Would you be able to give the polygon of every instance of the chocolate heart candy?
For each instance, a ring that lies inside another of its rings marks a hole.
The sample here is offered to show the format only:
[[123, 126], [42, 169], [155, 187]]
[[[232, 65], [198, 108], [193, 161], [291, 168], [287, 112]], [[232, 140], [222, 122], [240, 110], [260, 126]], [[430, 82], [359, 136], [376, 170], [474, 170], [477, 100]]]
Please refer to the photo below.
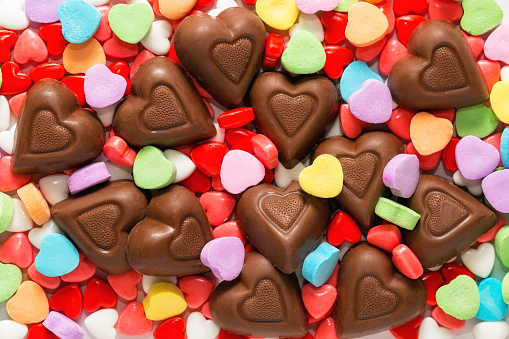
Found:
[[363, 241], [349, 250], [345, 255], [340, 266], [337, 283], [338, 298], [335, 310], [335, 324], [338, 338], [346, 337], [351, 338], [359, 337], [397, 327], [417, 317], [423, 310], [426, 304], [427, 292], [424, 284], [420, 278], [413, 280], [406, 277], [397, 271], [387, 253]]
[[117, 134], [133, 146], [139, 148], [149, 145], [153, 145], [163, 148], [178, 146], [192, 143], [212, 137], [217, 133], [209, 112], [196, 88], [179, 65], [166, 57], [155, 57], [144, 62], [136, 71], [132, 80], [131, 93], [118, 107], [113, 118], [113, 128]]
[[498, 216], [482, 203], [452, 183], [440, 177], [431, 175], [421, 175], [415, 192], [407, 205], [422, 216], [413, 231], [403, 231], [403, 241], [417, 256], [425, 268], [431, 268], [443, 264], [463, 251], [476, 242], [477, 238], [486, 233], [498, 223]]
[[129, 233], [134, 226], [145, 217], [148, 201], [146, 197], [136, 186], [132, 181], [121, 180], [109, 183], [74, 196], [58, 203], [51, 207], [51, 214], [54, 220], [62, 230], [91, 262], [100, 269], [110, 274], [122, 274], [131, 270], [126, 253], [126, 246]]
[[330, 213], [328, 201], [309, 195], [301, 189], [298, 182], [294, 182], [283, 190], [269, 184], [263, 184], [250, 188], [242, 194], [236, 209], [236, 219], [241, 230], [259, 251], [265, 255], [276, 267], [285, 273], [292, 273], [304, 260], [306, 256], [318, 246], [322, 235], [329, 223]]
[[373, 226], [376, 219], [374, 211], [379, 198], [390, 196], [390, 191], [383, 183], [383, 169], [392, 158], [398, 154], [404, 152], [404, 147], [400, 139], [392, 134], [384, 132], [370, 132], [362, 135], [354, 141], [341, 137], [333, 137], [322, 142], [316, 149], [313, 155], [313, 160], [321, 154], [330, 154], [339, 159], [343, 170], [344, 179], [342, 192], [334, 199], [363, 227], [366, 232]]
[[202, 249], [207, 242], [213, 239], [211, 227], [204, 209], [194, 194], [186, 188], [178, 185], [172, 185], [162, 190], [158, 190], [148, 205], [147, 217], [136, 225], [132, 230], [129, 236], [127, 248], [127, 256], [132, 267], [142, 274], [156, 276], [180, 276], [197, 274], [208, 271], [208, 268], [201, 263], [200, 256]]
[[286, 168], [292, 168], [304, 158], [324, 135], [338, 114], [340, 103], [338, 88], [326, 77], [315, 75], [304, 76], [293, 79], [281, 73], [273, 72], [266, 72], [256, 77], [249, 94], [249, 101], [255, 113], [255, 122], [258, 128], [273, 141], [279, 151], [279, 159]]
[[458, 28], [448, 21], [435, 19], [422, 22], [411, 34], [408, 46], [408, 54], [395, 63], [390, 72], [388, 80], [388, 84], [394, 100], [403, 107], [416, 110], [437, 110], [473, 106], [489, 100], [489, 91], [479, 67], [467, 41]]
[[239, 105], [243, 98], [256, 72], [262, 56], [266, 33], [264, 24], [256, 14], [246, 8], [234, 7], [222, 11], [215, 19], [206, 14], [196, 14], [185, 18], [178, 27], [174, 36], [174, 43], [176, 55], [184, 67], [210, 95], [222, 105], [229, 108]]
[[56, 172], [82, 166], [93, 160], [101, 154], [105, 141], [105, 132], [104, 127], [95, 114], [80, 107], [77, 96], [65, 85], [57, 80], [45, 79], [36, 83], [28, 92], [22, 113], [20, 114], [15, 134], [13, 172], [17, 174], [26, 174]]
[[230, 332], [241, 335], [261, 337], [303, 337], [307, 332], [307, 318], [300, 295], [300, 289], [295, 274], [288, 275], [280, 272], [259, 252], [252, 250], [246, 254], [244, 266], [239, 277], [232, 281], [224, 281], [219, 284], [210, 296], [209, 303], [210, 311], [215, 323], [222, 328]]

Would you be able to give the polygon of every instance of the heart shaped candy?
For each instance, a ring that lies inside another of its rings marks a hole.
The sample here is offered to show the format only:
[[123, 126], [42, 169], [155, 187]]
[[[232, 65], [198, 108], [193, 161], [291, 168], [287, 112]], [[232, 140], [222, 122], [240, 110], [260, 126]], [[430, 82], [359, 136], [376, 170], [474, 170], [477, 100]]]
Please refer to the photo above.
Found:
[[144, 3], [137, 3], [130, 5], [122, 4], [118, 4], [112, 7], [108, 15], [108, 22], [113, 32], [122, 41], [132, 44], [136, 44], [146, 36], [151, 27], [153, 19], [153, 14], [151, 8]]
[[468, 135], [459, 141], [456, 147], [456, 162], [459, 170], [464, 177], [469, 180], [475, 180], [484, 178], [495, 170], [500, 160], [500, 155], [497, 149], [493, 146], [484, 142], [476, 136]]
[[153, 322], [145, 317], [145, 313], [143, 305], [140, 303], [135, 301], [128, 304], [124, 309], [120, 315], [118, 319], [117, 329], [120, 334], [131, 336], [141, 336], [151, 332], [153, 326]]
[[109, 68], [101, 64], [97, 64], [88, 69], [86, 75], [85, 74], [84, 88], [86, 99], [88, 104], [93, 107], [104, 108], [117, 102], [123, 97], [127, 84], [126, 80], [120, 75], [112, 73]]
[[244, 151], [238, 150], [231, 150], [224, 156], [220, 172], [221, 182], [226, 191], [233, 194], [238, 194], [246, 190], [248, 187], [256, 185], [262, 181], [265, 175], [265, 169], [262, 163], [254, 156]]
[[82, 0], [67, 0], [60, 5], [58, 9], [58, 17], [62, 25], [62, 33], [68, 42], [78, 44], [85, 42], [92, 37], [99, 27], [101, 20], [101, 14], [94, 6]]
[[327, 154], [323, 154], [313, 159], [313, 164], [302, 171], [299, 176], [299, 184], [305, 192], [319, 198], [333, 198], [337, 196], [341, 193], [343, 186], [343, 172], [341, 164], [337, 158], [332, 155]]
[[0, 263], [0, 303], [8, 299], [16, 292], [22, 281], [21, 271], [17, 266], [8, 264], [4, 264]]
[[119, 317], [117, 310], [113, 309], [102, 309], [91, 314], [84, 319], [84, 324], [88, 331], [96, 338], [113, 339], [117, 338], [117, 332], [114, 326], [115, 326]]
[[145, 312], [146, 318], [153, 321], [164, 320], [180, 314], [185, 311], [187, 306], [183, 294], [179, 288], [172, 284], [164, 282], [160, 282], [151, 286], [146, 297], [143, 301], [143, 305]]
[[406, 154], [399, 154], [392, 158], [384, 168], [383, 177], [384, 185], [390, 188], [393, 194], [404, 198], [408, 198], [412, 196], [418, 183], [419, 177], [419, 161], [416, 155]]
[[186, 334], [188, 339], [212, 339], [217, 338], [221, 329], [219, 326], [214, 323], [214, 321], [205, 319], [201, 312], [194, 312], [189, 315], [187, 321], [186, 330]]
[[461, 19], [461, 28], [470, 34], [478, 36], [483, 34], [489, 31], [498, 25], [503, 20], [503, 11], [502, 9], [495, 0], [467, 0], [462, 2], [464, 13]]
[[460, 320], [470, 319], [476, 315], [479, 309], [480, 303], [480, 297], [477, 285], [473, 279], [465, 275], [460, 275], [450, 282], [450, 283], [439, 288], [436, 294], [437, 305], [446, 313]]
[[146, 36], [140, 41], [143, 46], [148, 50], [156, 55], [165, 55], [169, 52], [170, 48], [170, 43], [169, 39], [173, 32], [172, 26], [168, 21], [164, 20], [157, 20], [151, 23], [151, 27]]
[[83, 300], [80, 288], [78, 284], [74, 283], [74, 284], [67, 285], [56, 291], [50, 299], [49, 304], [52, 310], [59, 311], [63, 311], [68, 318], [75, 319], [81, 315], [83, 307]]
[[383, 123], [389, 120], [392, 114], [392, 98], [389, 88], [384, 83], [374, 79], [369, 79], [364, 82], [361, 88], [349, 97], [348, 102], [351, 113], [360, 120], [369, 123]]
[[44, 275], [51, 277], [60, 276], [68, 273], [74, 270], [79, 265], [79, 256], [78, 252], [72, 243], [63, 235], [56, 233], [48, 234], [41, 240], [40, 250], [35, 259], [35, 265], [37, 270]]
[[486, 199], [498, 212], [505, 213], [509, 213], [509, 204], [508, 200], [504, 196], [509, 182], [507, 181], [509, 177], [509, 170], [500, 170], [492, 173], [485, 177], [482, 182], [482, 189]]
[[203, 247], [200, 258], [204, 265], [210, 268], [216, 277], [222, 280], [230, 281], [236, 278], [241, 272], [244, 262], [244, 247], [242, 242], [239, 238], [233, 237], [224, 237], [212, 240]]
[[428, 318], [423, 319], [419, 328], [418, 334], [419, 338], [428, 339], [452, 339], [453, 335], [449, 329], [438, 326], [437, 322], [431, 317], [426, 317]]
[[24, 281], [19, 287], [15, 295], [8, 301], [6, 306], [7, 312], [10, 318], [19, 323], [26, 324], [30, 324], [43, 321], [47, 316], [49, 312], [49, 303], [45, 291], [36, 283], [32, 281]]
[[27, 336], [28, 330], [28, 329], [27, 325], [18, 323], [12, 320], [4, 320], [0, 321], [0, 335], [7, 338], [16, 339], [23, 339]]

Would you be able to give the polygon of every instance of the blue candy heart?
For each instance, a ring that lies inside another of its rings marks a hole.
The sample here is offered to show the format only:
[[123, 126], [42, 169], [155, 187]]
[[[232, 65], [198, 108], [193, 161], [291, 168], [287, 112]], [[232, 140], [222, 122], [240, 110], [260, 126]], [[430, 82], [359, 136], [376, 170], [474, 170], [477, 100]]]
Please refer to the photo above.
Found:
[[332, 274], [339, 259], [340, 250], [326, 242], [324, 242], [319, 246], [305, 258], [302, 269], [303, 277], [308, 281], [317, 287], [319, 287], [326, 283]]
[[35, 259], [35, 267], [37, 271], [46, 276], [53, 277], [64, 275], [74, 270], [79, 265], [79, 253], [75, 247], [64, 235], [56, 233], [45, 235], [40, 244], [40, 251]]
[[370, 79], [374, 79], [383, 82], [382, 78], [377, 74], [372, 71], [367, 65], [367, 64], [361, 61], [354, 61], [346, 67], [344, 71], [339, 84], [342, 97], [347, 102], [352, 94], [360, 89], [366, 80]]
[[508, 305], [504, 301], [502, 294], [502, 283], [498, 280], [494, 278], [483, 279], [479, 284], [478, 287], [480, 295], [480, 305], [479, 310], [475, 317], [484, 321], [495, 321], [502, 320], [506, 315], [508, 309]]
[[58, 9], [58, 17], [62, 25], [62, 32], [66, 40], [72, 43], [83, 43], [92, 37], [99, 27], [101, 20], [101, 14], [94, 6], [82, 0], [67, 0], [60, 5]]

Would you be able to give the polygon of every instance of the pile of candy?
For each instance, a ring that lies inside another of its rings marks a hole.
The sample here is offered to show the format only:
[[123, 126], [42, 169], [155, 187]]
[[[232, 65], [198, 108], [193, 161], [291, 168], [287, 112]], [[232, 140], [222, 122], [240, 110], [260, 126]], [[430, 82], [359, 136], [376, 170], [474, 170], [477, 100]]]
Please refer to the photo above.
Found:
[[499, 0], [245, 0], [128, 0], [127, 4], [104, 0], [0, 0], [0, 254], [0, 302], [5, 302], [6, 317], [0, 311], [0, 339], [87, 338], [113, 339], [119, 336], [164, 339], [223, 339], [274, 338], [330, 339], [359, 337], [386, 331], [398, 339], [447, 339], [466, 328], [475, 339], [501, 339], [508, 336], [509, 271], [509, 230], [504, 213], [509, 213], [509, 32]]

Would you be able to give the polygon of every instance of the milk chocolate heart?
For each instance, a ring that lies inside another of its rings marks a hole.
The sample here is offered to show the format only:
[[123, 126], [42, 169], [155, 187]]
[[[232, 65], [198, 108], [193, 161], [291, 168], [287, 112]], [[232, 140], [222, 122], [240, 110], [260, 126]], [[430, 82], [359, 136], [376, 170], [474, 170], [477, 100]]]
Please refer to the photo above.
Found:
[[351, 338], [359, 337], [397, 327], [417, 317], [424, 310], [427, 295], [425, 286], [421, 279], [412, 280], [397, 272], [389, 256], [386, 252], [363, 242], [349, 250], [345, 255], [339, 269], [337, 284], [338, 297], [335, 310], [335, 324], [338, 338], [346, 337]]
[[57, 172], [85, 165], [101, 154], [105, 141], [105, 132], [104, 127], [95, 114], [80, 107], [77, 97], [69, 88], [59, 81], [51, 79], [45, 79], [36, 83], [28, 92], [22, 113], [20, 114], [15, 136], [13, 172], [17, 174], [24, 174]]
[[300, 291], [297, 279], [294, 274], [288, 275], [280, 272], [259, 252], [252, 250], [246, 254], [244, 266], [239, 277], [232, 281], [224, 281], [219, 284], [210, 296], [210, 311], [215, 323], [223, 329], [236, 334], [254, 337], [303, 337], [307, 332], [307, 318], [300, 295]]
[[149, 145], [165, 148], [188, 144], [213, 137], [216, 133], [210, 114], [196, 88], [179, 65], [166, 57], [157, 57], [145, 61], [136, 71], [132, 80], [131, 93], [118, 107], [113, 118], [113, 128], [117, 134], [133, 146], [139, 148]]
[[255, 113], [255, 122], [260, 131], [269, 137], [278, 148], [280, 161], [287, 168], [292, 168], [305, 157], [325, 134], [337, 115], [340, 105], [340, 97], [336, 86], [325, 77], [317, 75], [303, 76], [293, 79], [281, 73], [273, 72], [264, 72], [256, 78], [249, 93], [249, 101]]
[[395, 63], [390, 72], [388, 80], [388, 84], [394, 100], [403, 107], [416, 110], [438, 110], [473, 106], [489, 100], [489, 91], [479, 67], [467, 41], [459, 29], [449, 21], [435, 19], [422, 22], [411, 34], [408, 46], [408, 54]]
[[232, 108], [240, 104], [256, 72], [262, 56], [266, 33], [264, 24], [258, 16], [250, 10], [239, 7], [233, 7], [222, 11], [215, 19], [206, 14], [195, 14], [184, 19], [175, 32], [174, 41], [176, 55], [183, 66], [212, 97], [225, 107]]
[[145, 217], [148, 201], [143, 192], [139, 190], [132, 181], [121, 180], [109, 183], [84, 192], [58, 203], [51, 208], [51, 213], [54, 220], [64, 232], [90, 261], [100, 269], [110, 274], [120, 274], [128, 272], [131, 268], [127, 259], [126, 246], [129, 233], [134, 226]]
[[211, 227], [204, 209], [194, 194], [186, 188], [178, 185], [172, 185], [157, 192], [148, 205], [147, 217], [136, 225], [132, 230], [129, 236], [127, 248], [127, 256], [132, 267], [142, 274], [156, 276], [180, 276], [197, 274], [208, 271], [208, 268], [201, 263], [200, 256], [202, 249], [207, 242], [213, 239]]
[[486, 233], [498, 223], [498, 216], [485, 205], [452, 183], [440, 177], [431, 175], [421, 175], [415, 192], [407, 205], [422, 216], [413, 231], [403, 231], [403, 241], [416, 255], [424, 267], [429, 268], [444, 264], [447, 261], [456, 256], [476, 242], [477, 238]]
[[263, 184], [250, 188], [242, 194], [236, 209], [236, 219], [241, 230], [259, 251], [265, 255], [276, 267], [285, 273], [293, 273], [305, 258], [320, 242], [321, 237], [329, 222], [330, 214], [328, 201], [309, 195], [301, 189], [298, 182], [294, 182], [283, 190], [269, 184]]
[[339, 159], [342, 166], [344, 178], [343, 191], [334, 199], [363, 227], [366, 232], [374, 225], [376, 218], [374, 211], [379, 198], [390, 196], [390, 191], [383, 183], [383, 170], [387, 163], [395, 156], [404, 151], [404, 147], [400, 139], [392, 134], [384, 132], [370, 132], [362, 135], [354, 141], [341, 137], [336, 137], [325, 140], [317, 147], [313, 155], [313, 160], [321, 154], [330, 154]]

